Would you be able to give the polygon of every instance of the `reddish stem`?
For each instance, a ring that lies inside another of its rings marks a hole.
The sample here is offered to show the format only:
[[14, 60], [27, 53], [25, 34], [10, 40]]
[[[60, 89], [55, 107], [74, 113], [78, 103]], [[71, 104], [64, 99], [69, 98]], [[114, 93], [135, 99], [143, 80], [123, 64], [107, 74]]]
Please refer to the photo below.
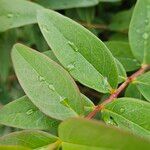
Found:
[[130, 83], [134, 80], [135, 80], [135, 78], [139, 76], [145, 72], [146, 71], [150, 69], [150, 65], [143, 65], [139, 70], [126, 79], [126, 81], [120, 85], [118, 89], [114, 90], [116, 91], [112, 93], [109, 98], [105, 100], [102, 104], [95, 106], [94, 110], [86, 116], [87, 119], [91, 119], [92, 118], [101, 110], [105, 107], [105, 105], [111, 102], [116, 98], [119, 96], [119, 95], [128, 85]]

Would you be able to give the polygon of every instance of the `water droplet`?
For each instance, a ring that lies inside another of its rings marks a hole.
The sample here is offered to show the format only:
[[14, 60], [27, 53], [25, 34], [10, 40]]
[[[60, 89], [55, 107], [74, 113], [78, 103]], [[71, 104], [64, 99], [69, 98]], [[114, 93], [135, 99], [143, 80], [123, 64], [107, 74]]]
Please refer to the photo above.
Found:
[[68, 99], [65, 97], [60, 97], [60, 103], [65, 106], [68, 107], [69, 107], [68, 103]]
[[146, 19], [145, 22], [147, 25], [149, 23], [148, 19]]
[[140, 33], [140, 30], [138, 29], [135, 31], [138, 33]]
[[75, 52], [78, 52], [78, 49], [75, 44], [69, 41], [68, 43], [72, 48]]
[[45, 80], [44, 77], [40, 76], [38, 78], [40, 82], [44, 81]]
[[142, 37], [144, 38], [142, 39], [146, 39], [144, 40], [148, 39], [149, 36], [148, 33], [144, 33]]
[[70, 71], [74, 69], [76, 67], [72, 64], [70, 64], [67, 66], [67, 70]]
[[132, 60], [135, 62], [137, 62], [137, 60], [135, 59]]
[[120, 108], [120, 113], [122, 113], [126, 110], [124, 108]]
[[49, 30], [47, 26], [45, 25], [43, 25], [42, 28], [44, 31], [49, 32]]
[[50, 90], [55, 91], [55, 89], [53, 85], [51, 84], [48, 85], [48, 86]]
[[11, 13], [7, 14], [7, 16], [8, 18], [12, 18], [14, 16], [12, 15], [14, 14]]
[[31, 109], [26, 112], [27, 115], [31, 115], [33, 113], [33, 109]]

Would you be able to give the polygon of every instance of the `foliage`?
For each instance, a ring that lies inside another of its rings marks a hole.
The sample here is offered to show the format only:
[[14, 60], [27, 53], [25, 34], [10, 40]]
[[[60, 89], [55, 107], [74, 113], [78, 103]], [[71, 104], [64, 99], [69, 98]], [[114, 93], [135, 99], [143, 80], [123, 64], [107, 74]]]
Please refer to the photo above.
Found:
[[[137, 3], [127, 1], [129, 5], [128, 9], [120, 9], [125, 3], [120, 0], [82, 0], [78, 1], [72, 0], [68, 1], [44, 0], [46, 1], [35, 0], [31, 1], [27, 0], [0, 0], [0, 79], [0, 100], [1, 105], [0, 112], [0, 132], [3, 136], [0, 139], [0, 149], [25, 150], [56, 150], [60, 149], [67, 150], [101, 150], [105, 149], [122, 150], [148, 150], [150, 146], [150, 89], [150, 43], [149, 39], [150, 35], [150, 0], [137, 0]], [[95, 117], [96, 121], [91, 119]]]

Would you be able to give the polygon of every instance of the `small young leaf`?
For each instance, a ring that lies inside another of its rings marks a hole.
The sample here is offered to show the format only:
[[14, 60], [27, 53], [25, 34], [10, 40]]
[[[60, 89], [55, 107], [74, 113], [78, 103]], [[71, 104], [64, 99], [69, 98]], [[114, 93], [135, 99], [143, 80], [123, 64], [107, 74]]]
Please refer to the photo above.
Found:
[[130, 9], [128, 10], [120, 11], [120, 12], [114, 15], [113, 16], [111, 22], [108, 27], [110, 30], [115, 31], [128, 31], [129, 26], [133, 10], [134, 9]]
[[72, 8], [85, 7], [97, 5], [99, 2], [99, 0], [79, 0], [81, 1], [75, 0], [41, 0], [43, 1], [39, 0], [35, 0], [33, 1], [47, 8], [58, 10], [56, 9], [65, 9]]
[[12, 58], [15, 70], [16, 73], [20, 83], [24, 90], [27, 95], [30, 99], [42, 112], [51, 117], [55, 118], [59, 120], [63, 120], [70, 117], [81, 115], [83, 112], [83, 106], [80, 93], [75, 83], [68, 73], [67, 71], [66, 71], [60, 66], [46, 56], [25, 46], [20, 44], [16, 44], [13, 49], [12, 52]]
[[118, 84], [119, 83], [120, 83], [124, 81], [125, 81], [125, 80], [127, 77], [126, 72], [122, 64], [116, 59], [115, 58], [118, 70], [119, 78]]
[[135, 83], [138, 89], [144, 97], [146, 99], [149, 101], [150, 101], [150, 71], [138, 77], [135, 81]]
[[131, 48], [135, 57], [142, 63], [146, 64], [150, 64], [150, 29], [150, 1], [148, 0], [138, 0], [135, 7], [131, 21], [129, 31], [129, 37]]
[[142, 150], [140, 149], [148, 150], [150, 142], [141, 138], [135, 136], [127, 132], [124, 132], [115, 128], [109, 127], [99, 122], [86, 120], [84, 119], [70, 119], [60, 124], [59, 129], [59, 137], [61, 138], [62, 142], [62, 146], [64, 150], [102, 150], [106, 149], [119, 150]]
[[36, 23], [36, 11], [39, 10], [43, 9], [43, 7], [34, 3], [24, 0], [0, 0], [0, 32], [13, 28], [22, 26], [28, 24]]
[[146, 102], [136, 99], [131, 98], [127, 98], [123, 97], [125, 98], [120, 98], [106, 105], [104, 109], [102, 111], [102, 116], [104, 121], [109, 124], [115, 125], [121, 128], [129, 130], [136, 134], [150, 138], [150, 120], [148, 119], [150, 114], [150, 104]]
[[28, 98], [27, 96], [24, 96], [20, 98], [19, 99], [12, 102], [11, 102], [0, 109], [0, 123], [6, 125], [19, 128], [28, 129], [36, 129], [47, 130], [52, 128], [56, 128], [58, 126], [59, 122], [46, 116], [41, 112], [40, 112], [38, 108], [34, 106]]
[[125, 97], [129, 97], [139, 99], [144, 100], [144, 98], [141, 93], [138, 89], [136, 83], [133, 83], [129, 84], [129, 85], [126, 89], [125, 93]]
[[114, 57], [118, 59], [121, 63], [127, 72], [129, 71], [133, 71], [139, 68], [140, 66], [139, 62], [135, 59], [130, 48], [130, 46], [127, 42], [115, 41], [108, 41], [110, 42], [105, 42], [106, 45], [112, 53]]
[[59, 140], [57, 137], [42, 131], [34, 130], [26, 130], [22, 131], [11, 133], [0, 138], [0, 145], [15, 145], [27, 147], [33, 149], [45, 146], [53, 143]]
[[56, 12], [49, 10], [43, 10], [38, 13], [38, 22], [41, 30], [46, 40], [57, 58], [60, 62], [70, 73], [74, 78], [83, 84], [98, 91], [106, 93], [109, 92], [110, 88], [108, 81], [112, 87], [112, 88], [116, 88], [118, 81], [118, 76], [117, 67], [113, 57], [105, 45], [95, 36], [86, 29], [72, 20], [61, 15]]

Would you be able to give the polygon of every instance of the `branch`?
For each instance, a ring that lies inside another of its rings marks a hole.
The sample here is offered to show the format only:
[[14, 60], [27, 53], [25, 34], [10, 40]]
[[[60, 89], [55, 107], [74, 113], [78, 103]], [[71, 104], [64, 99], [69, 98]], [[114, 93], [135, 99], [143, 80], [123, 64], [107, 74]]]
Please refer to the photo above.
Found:
[[109, 98], [105, 100], [102, 104], [95, 106], [95, 108], [92, 112], [87, 115], [89, 116], [86, 116], [87, 119], [91, 119], [92, 118], [101, 110], [105, 107], [105, 105], [111, 102], [119, 96], [119, 95], [128, 85], [130, 83], [134, 80], [139, 76], [145, 72], [146, 71], [150, 69], [150, 65], [143, 65], [139, 70], [126, 79], [126, 81], [120, 85], [118, 89], [117, 89], [111, 94]]

